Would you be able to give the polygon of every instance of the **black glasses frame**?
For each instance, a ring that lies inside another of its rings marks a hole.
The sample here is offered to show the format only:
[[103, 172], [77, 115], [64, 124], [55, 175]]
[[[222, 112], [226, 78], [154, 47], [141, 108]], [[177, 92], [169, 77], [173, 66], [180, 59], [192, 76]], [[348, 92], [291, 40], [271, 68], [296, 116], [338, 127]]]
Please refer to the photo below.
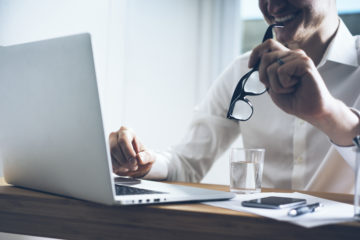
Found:
[[[260, 60], [259, 60], [252, 69], [241, 78], [238, 83], [235, 89], [231, 99], [229, 109], [227, 114], [227, 118], [239, 121], [246, 121], [251, 118], [251, 117], [253, 113], [253, 107], [251, 103], [246, 97], [247, 96], [255, 96], [260, 95], [267, 91], [267, 89], [264, 89], [264, 91], [260, 93], [246, 92], [245, 89], [245, 85], [250, 76], [255, 72], [259, 70]], [[246, 119], [240, 119], [233, 116], [233, 113], [235, 105], [237, 101], [243, 101], [247, 103], [251, 108], [251, 112], [250, 116]], [[269, 39], [273, 39], [273, 31], [272, 31], [274, 27], [282, 27], [285, 25], [278, 23], [269, 26], [266, 31], [264, 36], [262, 42], [264, 42]]]

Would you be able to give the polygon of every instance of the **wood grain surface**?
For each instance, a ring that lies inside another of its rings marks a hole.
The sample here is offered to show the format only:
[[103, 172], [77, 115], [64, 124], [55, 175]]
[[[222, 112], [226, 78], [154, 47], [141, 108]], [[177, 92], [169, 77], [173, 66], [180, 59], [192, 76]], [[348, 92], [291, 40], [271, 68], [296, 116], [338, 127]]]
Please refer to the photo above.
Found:
[[[360, 223], [356, 222], [337, 224], [309, 229], [247, 213], [214, 207], [197, 203], [173, 204], [141, 206], [106, 206], [89, 202], [29, 190], [8, 185], [1, 178], [0, 195], [0, 231], [4, 232], [67, 239], [187, 239], [289, 239], [360, 239]], [[352, 203], [353, 195], [325, 193], [315, 193], [303, 192], [314, 195], [347, 203]], [[175, 183], [186, 185], [228, 191], [228, 186], [217, 185], [186, 183]], [[277, 189], [263, 189], [263, 191], [282, 191]]]

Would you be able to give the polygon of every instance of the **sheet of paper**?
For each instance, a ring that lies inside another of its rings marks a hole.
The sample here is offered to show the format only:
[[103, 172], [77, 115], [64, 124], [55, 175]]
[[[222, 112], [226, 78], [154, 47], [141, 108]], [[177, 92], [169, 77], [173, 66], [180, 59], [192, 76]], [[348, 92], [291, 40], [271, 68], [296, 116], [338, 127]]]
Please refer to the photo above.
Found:
[[[354, 216], [354, 209], [353, 205], [338, 202], [296, 192], [292, 193], [276, 193], [273, 192], [269, 193], [242, 194], [238, 194], [235, 198], [227, 201], [205, 202], [203, 203], [205, 204], [218, 207], [230, 209], [238, 211], [248, 212], [281, 221], [285, 221], [308, 228], [329, 224], [344, 222], [354, 221], [353, 214]], [[270, 196], [274, 196], [296, 198], [303, 198], [307, 200], [307, 204], [319, 202], [324, 205], [315, 212], [295, 217], [291, 217], [287, 215], [290, 208], [282, 209], [268, 209], [244, 207], [240, 203], [245, 200], [249, 200], [257, 198], [267, 197]]]

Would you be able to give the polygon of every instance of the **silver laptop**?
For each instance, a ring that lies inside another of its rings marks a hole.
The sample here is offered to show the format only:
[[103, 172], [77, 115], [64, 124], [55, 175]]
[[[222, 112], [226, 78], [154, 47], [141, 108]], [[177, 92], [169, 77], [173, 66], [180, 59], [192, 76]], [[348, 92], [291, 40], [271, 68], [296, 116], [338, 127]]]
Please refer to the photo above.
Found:
[[93, 59], [90, 34], [81, 34], [71, 36], [11, 46], [0, 47], [0, 158], [3, 162], [4, 175], [7, 182], [14, 185], [105, 204], [117, 204], [126, 205], [189, 201], [220, 200], [234, 197], [233, 193], [181, 186], [153, 181], [124, 178], [113, 179], [108, 143], [108, 136], [105, 136]]

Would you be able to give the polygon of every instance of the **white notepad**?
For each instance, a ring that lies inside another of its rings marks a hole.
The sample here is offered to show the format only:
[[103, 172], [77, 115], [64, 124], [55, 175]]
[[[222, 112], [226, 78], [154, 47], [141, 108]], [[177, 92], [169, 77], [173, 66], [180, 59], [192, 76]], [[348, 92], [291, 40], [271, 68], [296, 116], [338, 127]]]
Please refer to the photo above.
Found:
[[[204, 202], [204, 204], [238, 211], [247, 212], [274, 219], [280, 221], [285, 221], [304, 227], [308, 228], [337, 223], [354, 221], [353, 214], [354, 216], [354, 205], [342, 203], [297, 192], [291, 193], [282, 193], [268, 192], [266, 193], [244, 194], [239, 194], [234, 198], [228, 201]], [[244, 207], [240, 203], [245, 200], [249, 200], [257, 198], [267, 197], [269, 196], [274, 196], [306, 199], [308, 204], [319, 202], [323, 205], [318, 211], [295, 217], [288, 216], [288, 211], [291, 209], [268, 209]]]

